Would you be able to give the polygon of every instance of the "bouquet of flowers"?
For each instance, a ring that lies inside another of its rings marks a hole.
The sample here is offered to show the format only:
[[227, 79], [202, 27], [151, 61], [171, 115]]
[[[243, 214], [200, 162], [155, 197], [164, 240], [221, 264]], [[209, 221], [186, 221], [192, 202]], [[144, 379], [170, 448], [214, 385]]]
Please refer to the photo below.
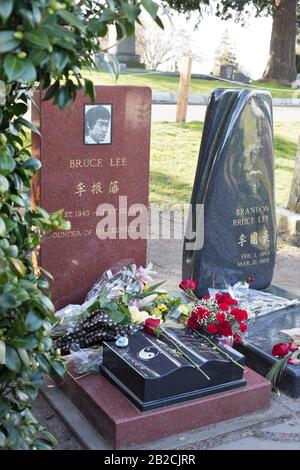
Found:
[[[86, 300], [82, 306], [69, 306], [58, 313], [60, 324], [53, 334], [56, 339], [56, 346], [61, 349], [62, 354], [68, 354], [71, 349], [98, 347], [105, 341], [112, 341], [122, 337], [125, 346], [127, 337], [143, 328], [143, 322], [150, 317], [159, 317], [164, 320], [165, 316], [175, 307], [181, 303], [180, 298], [169, 296], [167, 292], [160, 289], [162, 282], [152, 285], [148, 284], [152, 281], [152, 275], [156, 274], [152, 269], [151, 262], [146, 268], [138, 267], [134, 264], [109, 269], [105, 272], [87, 295]], [[65, 318], [64, 314], [65, 311], [69, 312]]]
[[233, 337], [234, 342], [241, 342], [243, 333], [247, 332], [247, 326], [248, 314], [246, 310], [238, 308], [238, 301], [231, 297], [230, 293], [218, 293], [212, 296], [206, 296], [201, 299], [197, 298], [194, 292], [196, 288], [196, 282], [192, 280], [183, 280], [179, 286], [186, 294], [190, 298], [195, 302], [187, 321], [187, 326], [193, 330], [201, 330], [212, 335], [216, 335], [224, 337]]

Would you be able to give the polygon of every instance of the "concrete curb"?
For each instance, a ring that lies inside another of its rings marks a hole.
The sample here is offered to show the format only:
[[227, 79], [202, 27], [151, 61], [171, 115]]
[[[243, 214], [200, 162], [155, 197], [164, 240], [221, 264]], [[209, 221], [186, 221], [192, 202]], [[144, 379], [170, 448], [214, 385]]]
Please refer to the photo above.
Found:
[[63, 421], [85, 450], [109, 450], [112, 448], [88, 421], [85, 417], [72, 403], [64, 394], [56, 384], [52, 383], [48, 383], [47, 386], [41, 389], [41, 393], [59, 415]]
[[[152, 104], [177, 104], [178, 100], [178, 93], [174, 92], [156, 92], [154, 91], [152, 95]], [[273, 106], [280, 107], [300, 107], [300, 99], [288, 98], [273, 98]], [[188, 105], [207, 105], [209, 97], [209, 94], [201, 94], [189, 93]]]
[[297, 214], [283, 207], [278, 206], [276, 209], [277, 226], [277, 230], [278, 234], [282, 235], [283, 234], [287, 237], [287, 241], [292, 243], [296, 243], [297, 246], [300, 247], [300, 214]]

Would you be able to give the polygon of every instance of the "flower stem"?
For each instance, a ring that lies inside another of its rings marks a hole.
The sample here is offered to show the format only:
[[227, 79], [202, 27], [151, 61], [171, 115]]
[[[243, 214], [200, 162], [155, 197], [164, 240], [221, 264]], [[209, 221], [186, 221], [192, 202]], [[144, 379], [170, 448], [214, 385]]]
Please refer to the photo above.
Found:
[[193, 361], [190, 357], [181, 350], [175, 340], [169, 336], [167, 333], [160, 330], [160, 334], [175, 346], [176, 350], [192, 364], [194, 368], [195, 368], [205, 376], [207, 380], [211, 380], [209, 376]]
[[203, 335], [196, 330], [194, 330], [199, 336], [207, 341], [217, 350], [229, 360], [244, 370], [245, 370], [245, 367], [237, 362], [228, 354], [220, 348], [212, 341], [205, 335]]

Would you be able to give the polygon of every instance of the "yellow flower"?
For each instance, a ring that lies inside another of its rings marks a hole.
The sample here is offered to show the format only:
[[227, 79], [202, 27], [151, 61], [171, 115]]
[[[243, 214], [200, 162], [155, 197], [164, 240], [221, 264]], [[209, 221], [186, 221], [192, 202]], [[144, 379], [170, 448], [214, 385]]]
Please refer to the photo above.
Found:
[[161, 311], [157, 308], [155, 308], [152, 313], [153, 315], [157, 316], [161, 316]]
[[156, 307], [162, 312], [166, 312], [168, 309], [165, 304], [161, 304]]
[[146, 284], [145, 283], [143, 290], [146, 291], [149, 289], [149, 286]]

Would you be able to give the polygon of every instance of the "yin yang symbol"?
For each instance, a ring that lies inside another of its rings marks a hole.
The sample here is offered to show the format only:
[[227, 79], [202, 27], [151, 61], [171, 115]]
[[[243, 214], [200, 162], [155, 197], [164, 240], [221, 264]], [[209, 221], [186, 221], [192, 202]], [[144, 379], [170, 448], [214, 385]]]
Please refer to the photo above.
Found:
[[146, 347], [144, 348], [138, 352], [138, 357], [143, 360], [148, 361], [146, 360], [150, 360], [157, 356], [159, 354], [159, 350], [157, 348], [153, 347]]

